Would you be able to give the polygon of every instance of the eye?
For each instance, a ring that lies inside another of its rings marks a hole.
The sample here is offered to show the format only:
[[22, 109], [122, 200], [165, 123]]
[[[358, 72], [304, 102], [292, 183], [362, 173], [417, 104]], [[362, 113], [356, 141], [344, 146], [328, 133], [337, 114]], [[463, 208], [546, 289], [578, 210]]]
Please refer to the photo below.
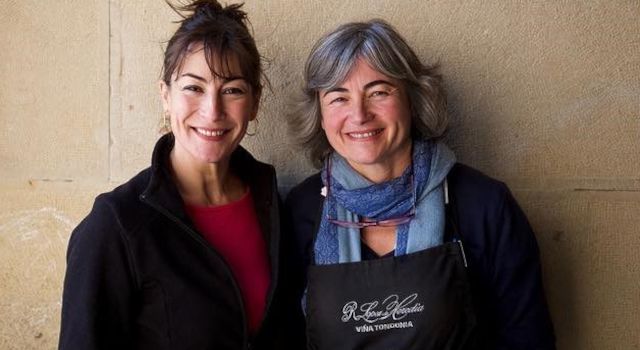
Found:
[[381, 90], [378, 90], [371, 92], [368, 97], [374, 99], [378, 99], [383, 98], [389, 96], [390, 93], [387, 91]]
[[224, 95], [241, 95], [245, 93], [246, 92], [242, 89], [237, 87], [225, 87], [227, 88], [223, 88], [221, 92]]
[[194, 85], [188, 85], [183, 87], [183, 90], [192, 92], [196, 92], [200, 93], [204, 91], [203, 90], [200, 86]]
[[333, 99], [332, 98], [329, 102], [329, 105], [340, 104], [345, 102], [348, 100], [344, 97], [337, 97]]

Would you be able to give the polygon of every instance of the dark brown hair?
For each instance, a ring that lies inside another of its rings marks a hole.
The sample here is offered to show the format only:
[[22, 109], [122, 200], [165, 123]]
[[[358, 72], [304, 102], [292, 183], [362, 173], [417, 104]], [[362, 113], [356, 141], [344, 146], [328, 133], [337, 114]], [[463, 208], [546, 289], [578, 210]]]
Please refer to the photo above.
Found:
[[[194, 44], [201, 43], [207, 63], [213, 75], [220, 77], [227, 77], [231, 75], [230, 62], [237, 60], [243, 77], [251, 85], [254, 96], [261, 94], [263, 72], [262, 68], [261, 57], [248, 27], [249, 23], [246, 12], [241, 10], [242, 3], [223, 6], [216, 0], [197, 0], [184, 4], [174, 4], [166, 0], [167, 4], [183, 18], [178, 22], [180, 26], [168, 42], [164, 55], [162, 79], [170, 87], [173, 74], [178, 74], [186, 57]], [[216, 72], [215, 62], [219, 62], [220, 66]]]

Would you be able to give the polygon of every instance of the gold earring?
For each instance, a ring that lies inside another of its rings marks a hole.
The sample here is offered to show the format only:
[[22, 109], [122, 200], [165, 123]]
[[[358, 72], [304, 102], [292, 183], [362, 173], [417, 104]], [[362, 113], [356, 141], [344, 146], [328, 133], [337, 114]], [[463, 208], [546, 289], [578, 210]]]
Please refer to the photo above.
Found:
[[171, 131], [170, 119], [170, 115], [168, 111], [164, 111], [162, 116], [161, 118], [160, 133], [163, 134], [170, 133]]
[[[255, 119], [252, 121], [255, 123], [254, 130], [253, 132], [249, 132], [248, 127], [247, 128], [246, 135], [252, 137], [250, 136], [255, 136], [258, 132], [258, 121], [259, 120]], [[250, 121], [249, 126], [251, 123]]]

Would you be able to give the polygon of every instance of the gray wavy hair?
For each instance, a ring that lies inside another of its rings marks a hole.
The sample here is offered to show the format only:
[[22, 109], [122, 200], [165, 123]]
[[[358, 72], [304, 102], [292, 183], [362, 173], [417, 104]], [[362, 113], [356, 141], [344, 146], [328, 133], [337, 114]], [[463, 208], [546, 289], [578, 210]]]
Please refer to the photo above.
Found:
[[424, 65], [403, 38], [389, 23], [380, 19], [374, 19], [367, 22], [354, 22], [345, 24], [320, 38], [313, 47], [305, 65], [304, 76], [304, 85], [293, 112], [287, 117], [290, 135], [296, 144], [307, 151], [309, 157], [315, 167], [320, 168], [324, 160], [332, 149], [321, 126], [321, 116], [319, 92], [339, 86], [346, 78], [357, 60], [361, 58], [378, 71], [390, 77], [400, 80], [408, 94], [412, 121], [411, 126], [412, 137], [428, 139], [441, 137], [446, 130], [448, 119], [446, 109], [446, 97], [442, 84], [442, 78], [437, 72], [437, 67]]

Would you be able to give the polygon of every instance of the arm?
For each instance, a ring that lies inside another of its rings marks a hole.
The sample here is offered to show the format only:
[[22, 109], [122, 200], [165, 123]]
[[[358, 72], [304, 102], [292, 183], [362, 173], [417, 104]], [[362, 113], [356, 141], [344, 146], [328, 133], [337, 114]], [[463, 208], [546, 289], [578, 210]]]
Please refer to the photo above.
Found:
[[503, 201], [496, 225], [497, 236], [495, 242], [493, 260], [490, 264], [493, 268], [492, 280], [496, 311], [495, 315], [497, 336], [496, 349], [555, 349], [555, 338], [542, 284], [541, 267], [537, 242], [526, 217], [507, 188], [503, 186], [504, 193]]
[[129, 259], [125, 239], [118, 224], [116, 216], [108, 205], [99, 197], [90, 213], [72, 233], [67, 253], [67, 268], [64, 283], [59, 349], [125, 349], [131, 347], [131, 331], [133, 320], [133, 312], [134, 276]]

